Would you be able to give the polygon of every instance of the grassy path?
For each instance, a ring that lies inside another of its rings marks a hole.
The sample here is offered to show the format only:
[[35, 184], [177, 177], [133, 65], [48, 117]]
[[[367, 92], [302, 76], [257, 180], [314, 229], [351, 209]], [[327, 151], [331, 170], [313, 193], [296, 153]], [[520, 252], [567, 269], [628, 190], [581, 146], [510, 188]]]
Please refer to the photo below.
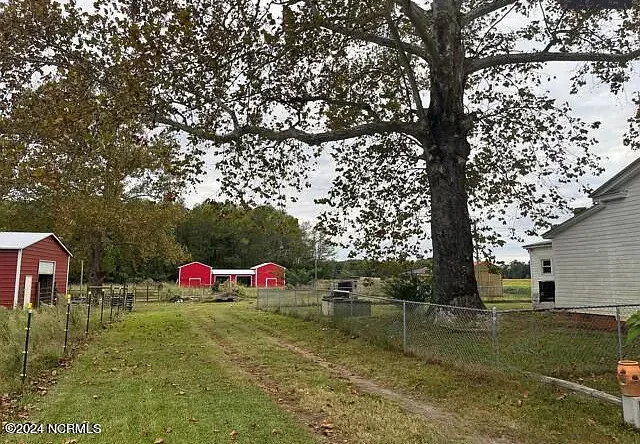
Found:
[[31, 419], [38, 422], [91, 422], [102, 424], [101, 435], [50, 435], [21, 439], [0, 434], [0, 442], [67, 443], [72, 437], [78, 443], [167, 443], [372, 443], [640, 443], [639, 434], [620, 425], [620, 412], [616, 408], [526, 380], [509, 379], [495, 375], [465, 374], [382, 349], [314, 323], [255, 310], [251, 304], [185, 304], [138, 306], [139, 311], [95, 340], [43, 399], [33, 400], [38, 410]]
[[86, 421], [101, 424], [102, 433], [93, 435], [47, 435], [23, 437], [0, 435], [0, 442], [64, 443], [73, 438], [79, 443], [153, 443], [162, 439], [164, 443], [225, 443], [233, 441], [245, 443], [282, 443], [284, 435], [287, 443], [307, 443], [314, 440], [308, 431], [293, 417], [280, 409], [263, 391], [235, 369], [212, 340], [198, 334], [187, 311], [176, 305], [164, 305], [160, 310], [140, 312], [132, 315], [96, 340], [86, 352], [76, 360], [71, 368], [38, 406], [42, 413], [30, 419], [42, 423], [72, 423]]

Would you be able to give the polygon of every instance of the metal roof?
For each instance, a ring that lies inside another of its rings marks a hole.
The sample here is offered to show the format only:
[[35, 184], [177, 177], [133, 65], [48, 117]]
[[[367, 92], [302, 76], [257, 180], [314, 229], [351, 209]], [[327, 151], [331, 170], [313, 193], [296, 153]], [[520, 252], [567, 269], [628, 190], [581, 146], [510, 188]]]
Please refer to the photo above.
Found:
[[211, 268], [210, 266], [197, 261], [194, 261], [187, 263], [180, 266], [177, 268], [182, 268], [188, 266], [188, 265], [197, 264], [210, 268]]
[[251, 269], [212, 269], [212, 274], [217, 275], [255, 275], [255, 270]]
[[54, 233], [19, 232], [0, 232], [0, 250], [22, 250], [48, 237], [53, 237], [58, 244], [72, 257], [72, 254]]
[[264, 263], [251, 267], [251, 269], [257, 269], [270, 264], [275, 265], [278, 267], [285, 269], [287, 268], [280, 265], [276, 264], [272, 262], [267, 262], [265, 263]]

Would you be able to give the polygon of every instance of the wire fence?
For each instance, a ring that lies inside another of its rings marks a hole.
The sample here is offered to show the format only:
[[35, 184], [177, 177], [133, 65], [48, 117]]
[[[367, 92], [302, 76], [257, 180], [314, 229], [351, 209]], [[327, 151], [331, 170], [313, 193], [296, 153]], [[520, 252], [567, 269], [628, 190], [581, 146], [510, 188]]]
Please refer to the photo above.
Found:
[[390, 299], [345, 292], [344, 297], [336, 297], [336, 290], [288, 290], [262, 289], [258, 292], [257, 309], [273, 311], [327, 324], [356, 336], [363, 337], [383, 346], [399, 350], [429, 360], [476, 371], [495, 369], [503, 371], [525, 371], [568, 380], [613, 394], [619, 393], [615, 375], [617, 361], [621, 359], [637, 359], [640, 355], [640, 340], [627, 344], [625, 320], [640, 309], [640, 305], [556, 308], [543, 310], [519, 310], [473, 309]]

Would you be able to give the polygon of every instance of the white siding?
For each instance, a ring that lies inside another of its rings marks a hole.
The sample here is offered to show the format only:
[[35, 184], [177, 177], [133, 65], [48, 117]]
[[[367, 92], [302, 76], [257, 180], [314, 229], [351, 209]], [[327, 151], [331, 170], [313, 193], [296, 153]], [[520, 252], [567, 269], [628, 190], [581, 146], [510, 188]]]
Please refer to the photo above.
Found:
[[640, 177], [636, 177], [623, 188], [629, 190], [626, 198], [605, 203], [605, 208], [553, 237], [554, 271], [556, 278], [556, 306], [562, 307], [635, 303], [640, 303]]
[[[534, 308], [552, 307], [554, 303], [543, 302], [545, 303], [539, 303], [539, 281], [553, 281], [554, 279], [555, 265], [551, 246], [548, 247], [539, 247], [530, 249], [531, 290], [532, 303]], [[542, 259], [551, 259], [552, 270], [552, 274], [542, 273]]]

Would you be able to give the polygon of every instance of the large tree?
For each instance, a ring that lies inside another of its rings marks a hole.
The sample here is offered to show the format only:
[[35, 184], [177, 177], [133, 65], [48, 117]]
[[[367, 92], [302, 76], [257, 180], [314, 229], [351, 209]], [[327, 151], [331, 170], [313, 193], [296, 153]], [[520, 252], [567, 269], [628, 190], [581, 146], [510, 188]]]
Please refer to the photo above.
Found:
[[[324, 213], [324, 228], [343, 233], [351, 224], [358, 227], [349, 244], [372, 253], [396, 252], [404, 255], [417, 252], [428, 232], [433, 244], [434, 302], [481, 307], [473, 271], [473, 240], [469, 207], [477, 219], [495, 218], [504, 221], [508, 209], [533, 220], [535, 228], [546, 227], [557, 209], [568, 206], [559, 189], [563, 183], [576, 181], [587, 172], [598, 171], [597, 158], [588, 151], [595, 142], [589, 132], [600, 123], [583, 121], [548, 93], [547, 65], [575, 61], [571, 91], [578, 93], [592, 78], [610, 84], [612, 93], [619, 92], [629, 77], [631, 61], [640, 57], [640, 5], [626, 11], [567, 11], [551, 0], [387, 0], [213, 1], [105, 1], [95, 3], [97, 14], [87, 21], [85, 45], [99, 47], [101, 69], [108, 68], [113, 75], [101, 78], [108, 83], [117, 78], [134, 79], [125, 85], [133, 108], [150, 114], [157, 123], [188, 133], [194, 142], [211, 141], [220, 157], [220, 166], [227, 171], [222, 185], [242, 198], [306, 186], [307, 168], [325, 151], [335, 158], [338, 175], [325, 201], [337, 210]], [[11, 53], [12, 57], [35, 64], [51, 55], [34, 44]], [[72, 51], [55, 66], [65, 72], [74, 55]], [[482, 239], [499, 243], [497, 236], [485, 231]]]
[[[85, 259], [89, 285], [101, 285], [107, 275], [129, 275], [151, 258], [160, 258], [165, 263], [175, 263], [185, 259], [186, 255], [176, 241], [175, 228], [185, 209], [175, 201], [198, 168], [199, 161], [184, 153], [174, 139], [165, 133], [154, 133], [126, 109], [109, 103], [111, 97], [102, 93], [92, 82], [67, 78], [46, 82], [13, 95], [11, 111], [4, 117], [0, 116], [0, 135], [5, 141], [2, 151], [11, 161], [11, 168], [0, 177], [6, 188], [0, 197], [22, 203], [13, 206], [14, 210], [30, 210], [32, 220], [17, 218], [6, 222], [7, 228], [53, 230], [73, 249], [76, 259]], [[34, 210], [46, 217], [41, 218]]]

